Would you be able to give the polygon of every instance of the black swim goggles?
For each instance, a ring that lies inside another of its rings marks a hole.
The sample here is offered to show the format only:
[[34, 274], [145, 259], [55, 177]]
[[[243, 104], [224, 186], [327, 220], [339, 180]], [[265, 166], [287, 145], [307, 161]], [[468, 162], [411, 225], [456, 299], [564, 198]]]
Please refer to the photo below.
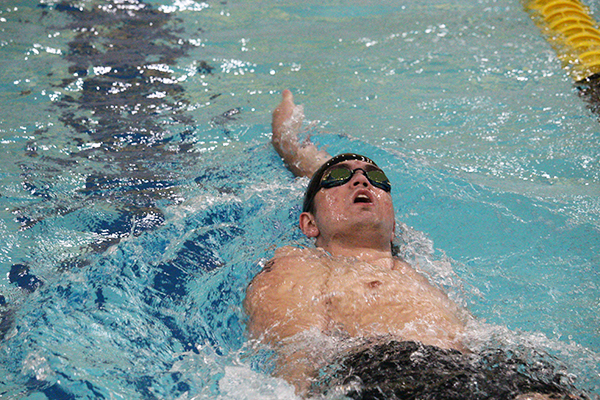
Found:
[[325, 188], [330, 188], [343, 185], [350, 181], [357, 171], [362, 171], [370, 183], [374, 186], [387, 192], [391, 192], [391, 185], [389, 180], [383, 171], [377, 168], [366, 170], [362, 168], [357, 168], [353, 170], [345, 166], [341, 165], [339, 166], [335, 166], [325, 172], [320, 182], [320, 187]]

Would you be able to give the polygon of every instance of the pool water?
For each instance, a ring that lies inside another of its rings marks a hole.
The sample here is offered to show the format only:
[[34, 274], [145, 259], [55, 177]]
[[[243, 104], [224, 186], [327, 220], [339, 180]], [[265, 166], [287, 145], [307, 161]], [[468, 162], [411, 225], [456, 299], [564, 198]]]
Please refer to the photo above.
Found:
[[[307, 115], [304, 133], [331, 152], [354, 151], [373, 157], [391, 178], [403, 256], [480, 319], [475, 329], [482, 346], [499, 346], [517, 351], [547, 354], [590, 398], [600, 398], [600, 122], [579, 92], [519, 0], [418, 1], [214, 1], [172, 0], [52, 1], [18, 0], [0, 3], [0, 130], [2, 145], [0, 164], [0, 316], [0, 397], [29, 399], [112, 398], [135, 399], [295, 399], [292, 389], [283, 381], [270, 377], [271, 357], [246, 339], [242, 302], [246, 285], [278, 246], [291, 243], [310, 245], [295, 226], [306, 179], [294, 179], [270, 146], [270, 114], [284, 88], [291, 89]], [[590, 3], [591, 13], [600, 19], [598, 5]]]

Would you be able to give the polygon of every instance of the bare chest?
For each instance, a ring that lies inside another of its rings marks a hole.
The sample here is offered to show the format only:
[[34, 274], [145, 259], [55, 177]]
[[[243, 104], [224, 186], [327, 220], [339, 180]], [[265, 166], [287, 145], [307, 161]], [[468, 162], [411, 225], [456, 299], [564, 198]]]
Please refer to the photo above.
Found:
[[363, 311], [378, 311], [383, 307], [392, 307], [397, 311], [414, 309], [427, 298], [427, 289], [410, 277], [390, 268], [377, 266], [359, 262], [333, 262], [328, 265], [328, 274], [322, 285], [322, 296], [329, 306], [329, 310], [333, 315], [346, 313], [351, 314]]
[[352, 336], [363, 335], [376, 335], [399, 334], [406, 336], [406, 327], [435, 325], [439, 327], [452, 324], [454, 319], [453, 311], [438, 291], [421, 278], [415, 277], [416, 273], [393, 269], [389, 266], [380, 266], [357, 262], [340, 262], [330, 261], [324, 266], [328, 273], [321, 281], [319, 302], [331, 330], [346, 332]]

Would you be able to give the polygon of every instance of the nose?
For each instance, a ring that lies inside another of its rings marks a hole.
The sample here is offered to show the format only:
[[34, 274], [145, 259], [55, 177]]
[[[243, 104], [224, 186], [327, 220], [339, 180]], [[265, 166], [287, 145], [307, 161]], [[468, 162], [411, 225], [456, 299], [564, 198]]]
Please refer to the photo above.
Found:
[[358, 168], [353, 171], [354, 173], [351, 180], [351, 185], [354, 186], [359, 186], [362, 184], [365, 188], [366, 186], [367, 188], [370, 183], [366, 176], [366, 172], [362, 169]]

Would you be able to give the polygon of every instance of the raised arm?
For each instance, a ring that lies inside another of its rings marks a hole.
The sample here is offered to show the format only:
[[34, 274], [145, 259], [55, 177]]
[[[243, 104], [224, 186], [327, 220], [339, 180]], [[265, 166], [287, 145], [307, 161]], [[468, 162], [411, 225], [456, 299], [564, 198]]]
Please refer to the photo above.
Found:
[[287, 166], [296, 176], [304, 176], [311, 177], [316, 170], [326, 161], [331, 157], [326, 151], [320, 150], [311, 142], [300, 143], [298, 139], [298, 134], [304, 118], [303, 107], [295, 105], [291, 91], [286, 89], [282, 93], [282, 101], [273, 112], [272, 117], [272, 144]]

